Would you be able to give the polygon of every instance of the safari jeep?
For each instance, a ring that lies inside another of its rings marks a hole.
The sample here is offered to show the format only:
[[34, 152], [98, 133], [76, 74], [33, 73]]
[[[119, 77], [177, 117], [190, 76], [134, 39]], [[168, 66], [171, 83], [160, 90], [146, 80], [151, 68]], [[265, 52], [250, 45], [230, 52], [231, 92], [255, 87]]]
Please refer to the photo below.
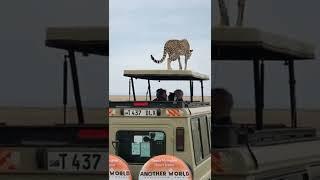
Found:
[[[105, 180], [107, 175], [106, 171], [107, 167], [108, 152], [106, 143], [108, 134], [108, 128], [103, 118], [99, 123], [90, 123], [84, 118], [82, 109], [76, 65], [75, 53], [79, 52], [87, 55], [90, 54], [107, 55], [107, 31], [106, 27], [59, 27], [55, 28], [47, 28], [46, 46], [60, 49], [67, 50], [69, 60], [71, 68], [78, 115], [78, 123], [72, 123], [67, 122], [66, 115], [63, 124], [57, 124], [57, 122], [62, 122], [62, 119], [56, 119], [53, 124], [45, 125], [23, 125], [15, 126], [4, 124], [0, 125], [0, 179], [4, 179], [9, 180], [14, 179], [37, 180], [83, 180], [87, 179], [98, 180]], [[64, 91], [64, 100], [66, 99], [67, 91]], [[64, 116], [66, 112], [66, 101], [65, 101]], [[65, 71], [65, 80], [67, 79], [67, 74]], [[66, 89], [66, 80], [64, 83]], [[60, 112], [62, 117], [63, 111]]]
[[[211, 139], [210, 135], [211, 127], [211, 108], [209, 103], [203, 102], [203, 89], [202, 92], [202, 102], [197, 102], [193, 101], [193, 82], [198, 80], [203, 88], [203, 81], [209, 79], [208, 76], [190, 71], [172, 70], [125, 70], [123, 75], [130, 78], [133, 91], [133, 101], [115, 102], [110, 102], [109, 115], [110, 130], [109, 131], [109, 152], [123, 158], [129, 165], [133, 174], [133, 178], [137, 180], [140, 171], [143, 165], [152, 157], [165, 154], [176, 156], [184, 161], [190, 168], [193, 173], [193, 179], [198, 180], [206, 180], [211, 179], [211, 160], [210, 147]], [[150, 81], [161, 81], [167, 80], [186, 81], [190, 81], [190, 90], [191, 96], [190, 101], [178, 102], [171, 101], [159, 102], [151, 101], [151, 90]], [[143, 79], [148, 81], [149, 100], [143, 101], [137, 101], [135, 95], [133, 79]], [[135, 147], [135, 145], [140, 143], [141, 149]], [[150, 145], [142, 145], [146, 143]]]
[[[218, 180], [320, 180], [320, 139], [317, 134], [317, 130], [313, 128], [298, 127], [296, 106], [294, 69], [295, 61], [301, 61], [314, 59], [314, 47], [305, 43], [281, 36], [251, 28], [227, 27], [215, 27], [213, 30], [212, 62], [216, 63], [222, 60], [227, 61], [235, 61], [239, 62], [248, 61], [252, 61], [254, 74], [255, 110], [256, 124], [233, 123], [232, 125], [218, 125], [213, 122], [213, 148], [212, 157], [213, 179]], [[263, 115], [264, 99], [264, 63], [269, 60], [274, 61], [284, 61], [289, 71], [289, 79], [291, 115], [291, 127], [280, 124], [270, 124], [264, 123]]]

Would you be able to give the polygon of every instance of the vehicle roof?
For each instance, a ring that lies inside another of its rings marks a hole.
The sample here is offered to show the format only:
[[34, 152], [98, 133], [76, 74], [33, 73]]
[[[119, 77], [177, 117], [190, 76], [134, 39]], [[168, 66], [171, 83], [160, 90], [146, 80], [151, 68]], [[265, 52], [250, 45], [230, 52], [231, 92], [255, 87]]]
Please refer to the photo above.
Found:
[[212, 60], [299, 60], [314, 59], [315, 55], [314, 53], [315, 47], [308, 43], [291, 39], [287, 37], [267, 32], [264, 32], [255, 28], [233, 27], [214, 27], [212, 30], [213, 37], [212, 44]]
[[196, 72], [189, 70], [124, 70], [124, 76], [129, 77], [140, 79], [159, 80], [209, 80], [209, 76]]
[[71, 50], [89, 54], [95, 54], [100, 55], [107, 56], [109, 52], [108, 39], [108, 28], [105, 26], [75, 26], [73, 27], [51, 27], [47, 28], [46, 33], [46, 46], [60, 49]]

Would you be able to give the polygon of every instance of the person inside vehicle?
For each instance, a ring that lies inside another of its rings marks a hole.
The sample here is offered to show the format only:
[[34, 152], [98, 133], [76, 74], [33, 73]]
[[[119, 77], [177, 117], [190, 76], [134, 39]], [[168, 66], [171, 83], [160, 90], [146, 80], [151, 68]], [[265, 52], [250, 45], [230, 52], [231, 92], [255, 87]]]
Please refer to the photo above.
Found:
[[156, 98], [152, 101], [167, 101], [167, 95], [166, 90], [165, 90], [161, 88], [159, 89], [157, 89], [156, 94]]
[[175, 99], [175, 93], [170, 92], [168, 97], [168, 101], [174, 101]]
[[178, 89], [174, 91], [175, 97], [175, 101], [183, 101], [183, 91], [180, 89]]
[[232, 124], [231, 113], [231, 111], [233, 107], [233, 98], [232, 94], [225, 89], [223, 88], [216, 88], [212, 90], [213, 106], [213, 116], [214, 124], [218, 124], [225, 125]]

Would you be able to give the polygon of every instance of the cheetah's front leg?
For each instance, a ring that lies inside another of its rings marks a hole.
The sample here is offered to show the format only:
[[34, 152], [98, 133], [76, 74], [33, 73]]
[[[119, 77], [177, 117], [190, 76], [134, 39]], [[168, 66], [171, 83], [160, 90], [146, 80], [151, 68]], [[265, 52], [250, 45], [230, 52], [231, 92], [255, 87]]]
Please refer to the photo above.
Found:
[[182, 70], [182, 65], [180, 60], [180, 56], [178, 56], [179, 68], [179, 70]]
[[185, 60], [185, 65], [184, 70], [187, 70], [187, 63], [188, 59], [186, 57]]

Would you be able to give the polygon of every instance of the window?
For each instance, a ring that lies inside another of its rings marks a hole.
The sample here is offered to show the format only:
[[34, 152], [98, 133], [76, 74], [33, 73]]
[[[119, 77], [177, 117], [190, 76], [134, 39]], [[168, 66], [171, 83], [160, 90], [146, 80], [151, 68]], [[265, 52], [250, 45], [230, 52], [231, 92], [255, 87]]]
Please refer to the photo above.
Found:
[[117, 155], [119, 156], [129, 163], [138, 163], [142, 164], [146, 162], [151, 158], [158, 155], [166, 154], [166, 146], [165, 148], [166, 140], [165, 133], [158, 131], [118, 131], [116, 134], [116, 138], [118, 142], [117, 145]]
[[198, 163], [201, 162], [203, 158], [202, 152], [202, 148], [200, 136], [200, 127], [198, 118], [195, 118], [191, 120], [191, 125], [192, 133], [193, 143], [194, 153], [196, 164], [200, 164]]
[[208, 130], [207, 118], [204, 116], [199, 119], [200, 121], [200, 126], [201, 138], [203, 149], [203, 158], [205, 158], [211, 155], [210, 152], [210, 144], [209, 139], [210, 141], [209, 135], [210, 137]]
[[196, 164], [197, 165], [203, 160], [209, 157], [210, 157], [210, 135], [208, 119], [204, 116], [203, 117], [199, 117], [191, 119], [191, 126], [193, 142], [193, 146]]

